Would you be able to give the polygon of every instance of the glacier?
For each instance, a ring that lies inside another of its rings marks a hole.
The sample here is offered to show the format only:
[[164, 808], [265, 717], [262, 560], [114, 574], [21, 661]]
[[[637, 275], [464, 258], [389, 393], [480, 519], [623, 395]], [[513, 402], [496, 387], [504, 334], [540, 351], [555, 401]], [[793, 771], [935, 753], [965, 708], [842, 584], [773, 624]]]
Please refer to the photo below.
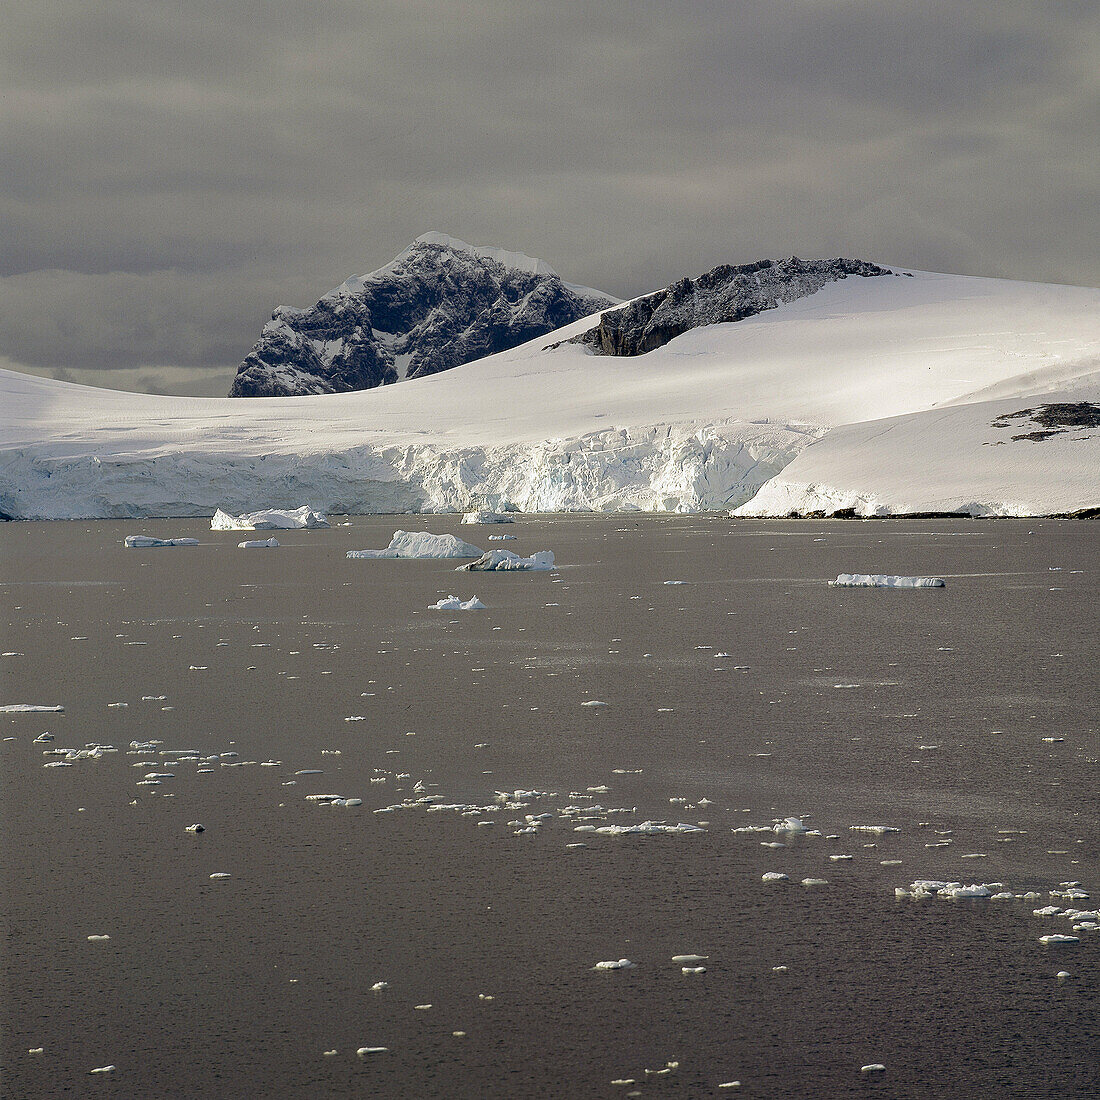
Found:
[[898, 278], [844, 279], [740, 321], [699, 326], [631, 359], [599, 354], [570, 340], [592, 329], [598, 314], [501, 353], [437, 374], [360, 392], [307, 397], [210, 399], [121, 393], [0, 370], [0, 514], [19, 519], [186, 517], [302, 506], [329, 513], [409, 513], [735, 510], [739, 515], [955, 513], [977, 515], [1071, 514], [1100, 507], [1100, 431], [1086, 421], [1050, 432], [1035, 409], [1100, 401], [1100, 290], [906, 271]]

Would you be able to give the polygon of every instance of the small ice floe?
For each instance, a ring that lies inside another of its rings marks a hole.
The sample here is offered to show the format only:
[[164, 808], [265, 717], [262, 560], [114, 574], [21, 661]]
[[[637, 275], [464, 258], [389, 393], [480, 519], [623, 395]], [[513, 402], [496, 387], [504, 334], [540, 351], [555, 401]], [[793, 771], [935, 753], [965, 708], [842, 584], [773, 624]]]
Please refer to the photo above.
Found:
[[666, 580], [662, 583], [667, 586], [677, 586], [684, 585], [688, 582], [681, 580]]
[[829, 884], [827, 880], [816, 878], [805, 878], [801, 880], [801, 885], [805, 887], [814, 887], [825, 886]]
[[685, 954], [671, 957], [671, 961], [682, 966], [695, 966], [708, 960], [709, 956], [693, 954]]
[[362, 799], [358, 798], [351, 798], [338, 795], [327, 795], [310, 795], [306, 796], [306, 800], [317, 804], [338, 807], [356, 807], [362, 805]]
[[44, 1047], [38, 1047], [36, 1048], [29, 1048], [27, 1053], [31, 1055], [38, 1055], [44, 1052]]
[[625, 957], [618, 960], [609, 960], [597, 962], [592, 968], [594, 970], [618, 970], [635, 968], [635, 964]]
[[780, 872], [766, 872], [761, 876], [761, 881], [766, 883], [777, 882], [784, 882], [789, 881], [789, 877], [787, 874]]
[[976, 884], [964, 885], [959, 882], [949, 882], [938, 880], [917, 880], [912, 883], [908, 889], [899, 888], [895, 889], [895, 897], [910, 897], [917, 899], [936, 897], [952, 899], [987, 898], [992, 896], [993, 891], [989, 886]]
[[116, 1066], [112, 1064], [100, 1067], [94, 1068], [89, 1071], [90, 1074], [105, 1074], [113, 1072], [116, 1070]]
[[662, 1069], [644, 1069], [644, 1076], [656, 1076], [672, 1074], [679, 1066], [679, 1061], [668, 1061]]
[[274, 537], [264, 540], [246, 540], [237, 544], [239, 548], [249, 549], [262, 548], [277, 548], [281, 545]]
[[1067, 945], [1080, 943], [1080, 938], [1076, 936], [1061, 934], [1050, 934], [1039, 937], [1039, 942], [1044, 945]]
[[588, 707], [605, 707], [609, 705], [608, 702], [597, 699], [589, 700], [581, 703], [581, 706]]
[[458, 570], [475, 571], [548, 571], [554, 568], [554, 554], [550, 551], [538, 551], [527, 557], [522, 557], [504, 549], [495, 549], [479, 556], [477, 560], [458, 567]]
[[702, 974], [706, 972], [706, 967], [701, 965], [697, 966], [684, 966], [680, 968], [683, 975]]
[[195, 538], [175, 538], [163, 539], [142, 535], [129, 535], [124, 540], [125, 548], [151, 548], [185, 546], [199, 546], [199, 540]]
[[860, 1072], [864, 1074], [879, 1073], [885, 1072], [886, 1066], [880, 1063], [874, 1063], [862, 1066]]
[[835, 862], [850, 861], [854, 858], [848, 854], [833, 854], [828, 857], [830, 861]]
[[807, 829], [800, 817], [789, 817], [773, 826], [773, 831], [778, 834], [800, 835], [806, 833]]
[[467, 611], [487, 608], [476, 596], [464, 601], [452, 594], [432, 605], [427, 606], [429, 610], [460, 610]]
[[200, 823], [195, 823], [186, 827], [185, 826], [185, 831], [193, 834], [198, 834], [205, 831], [205, 827]]
[[232, 877], [230, 873], [219, 872], [210, 874], [209, 877], [212, 880], [217, 880], [228, 879]]
[[486, 536], [489, 541], [495, 541], [516, 540], [516, 536], [511, 534], [494, 534]]
[[945, 578], [936, 577], [852, 574], [839, 574], [836, 580], [828, 583], [834, 587], [869, 587], [914, 588], [945, 587]]
[[65, 711], [64, 705], [15, 704], [8, 704], [6, 705], [0, 705], [0, 713], [7, 713], [11, 714], [20, 713], [60, 713]]
[[389, 1048], [382, 1046], [365, 1046], [357, 1049], [356, 1053], [360, 1058], [387, 1052]]
[[483, 509], [464, 513], [461, 521], [463, 525], [486, 524], [501, 524], [512, 523], [513, 519], [510, 515], [498, 513], [491, 510]]
[[740, 1088], [741, 1084], [740, 1080], [733, 1080], [725, 1082], [719, 1083], [716, 1087], [720, 1089], [729, 1089]]
[[234, 516], [218, 508], [211, 520], [211, 530], [273, 530], [310, 529], [330, 527], [325, 515], [304, 506], [295, 510], [268, 509]]
[[110, 936], [105, 934], [101, 935], [90, 935], [86, 937], [89, 942], [104, 942], [110, 940]]
[[371, 991], [380, 992], [388, 988], [389, 988], [389, 983], [385, 981], [378, 981], [371, 986]]
[[53, 734], [48, 732], [43, 732], [35, 738], [32, 744], [42, 744], [51, 742], [55, 739]]
[[849, 827], [849, 831], [865, 832], [880, 836], [901, 832], [899, 828], [879, 825], [853, 825]]
[[1071, 973], [1063, 970], [1056, 973], [1056, 978], [1061, 981], [1063, 981], [1071, 977]]
[[421, 559], [454, 558], [478, 558], [483, 555], [480, 549], [450, 534], [437, 535], [427, 532], [409, 532], [398, 530], [394, 534], [388, 547], [380, 550], [366, 550], [348, 551], [346, 556], [350, 559], [385, 559], [398, 558]]
[[703, 833], [707, 831], [702, 827], [683, 822], [671, 824], [646, 820], [640, 823], [629, 825], [611, 825], [598, 827], [588, 826], [577, 826], [573, 831], [588, 831], [603, 835], [616, 836], [636, 835], [691, 834]]

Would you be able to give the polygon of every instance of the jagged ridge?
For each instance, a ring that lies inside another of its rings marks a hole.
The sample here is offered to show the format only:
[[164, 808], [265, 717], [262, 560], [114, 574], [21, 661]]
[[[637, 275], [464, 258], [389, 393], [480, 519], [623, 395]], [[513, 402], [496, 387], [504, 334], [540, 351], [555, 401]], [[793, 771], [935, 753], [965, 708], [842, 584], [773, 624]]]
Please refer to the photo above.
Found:
[[229, 396], [289, 396], [362, 390], [439, 372], [508, 349], [615, 304], [616, 300], [593, 289], [566, 284], [545, 262], [496, 249], [476, 248], [436, 232], [420, 237], [390, 264], [368, 275], [351, 278], [307, 310], [278, 307], [249, 355], [240, 365]]
[[604, 313], [598, 325], [572, 340], [606, 355], [637, 356], [661, 347], [694, 327], [729, 322], [736, 322], [814, 293], [828, 283], [854, 275], [863, 277], [886, 276], [894, 273], [875, 264], [844, 258], [806, 261], [793, 257], [781, 261], [765, 260], [740, 266], [722, 265], [694, 279], [683, 278], [667, 288], [634, 300], [621, 308]]

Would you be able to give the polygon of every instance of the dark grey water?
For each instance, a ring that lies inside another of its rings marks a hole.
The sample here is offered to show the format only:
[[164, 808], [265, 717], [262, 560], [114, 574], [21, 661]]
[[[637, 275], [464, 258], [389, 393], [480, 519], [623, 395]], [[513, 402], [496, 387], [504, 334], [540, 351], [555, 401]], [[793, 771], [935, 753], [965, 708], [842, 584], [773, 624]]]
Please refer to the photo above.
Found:
[[[280, 533], [278, 551], [247, 551], [196, 522], [2, 524], [2, 703], [64, 704], [64, 714], [0, 715], [4, 879], [3, 1095], [13, 1097], [588, 1097], [1095, 1096], [1099, 1087], [1100, 934], [1032, 910], [1100, 905], [1098, 834], [1100, 526], [1068, 522], [766, 522], [615, 516], [522, 519], [510, 549], [555, 551], [555, 574], [460, 574], [447, 562], [346, 561], [345, 550], [385, 545], [395, 526], [456, 532], [488, 548], [490, 528], [460, 528], [452, 517], [367, 518], [328, 531]], [[926, 877], [987, 884], [1032, 898], [960, 901], [895, 899], [894, 890]], [[840, 571], [945, 574], [943, 591], [835, 590], [824, 583]], [[616, 836], [587, 830], [648, 820], [693, 824], [705, 832]], [[198, 535], [199, 548], [123, 550], [124, 534]], [[42, 750], [108, 743], [121, 751], [52, 768]], [[824, 835], [792, 838], [737, 830], [796, 815]], [[446, 594], [481, 597], [485, 612], [426, 610]], [[684, 975], [672, 955], [706, 954], [706, 973]], [[317, 806], [312, 792], [362, 798], [360, 807]], [[1089, 901], [1049, 897], [1064, 882], [1080, 882]], [[1041, 946], [1048, 933], [1077, 934], [1079, 945]], [[545, 792], [502, 807], [495, 791]], [[623, 957], [634, 969], [597, 972], [594, 963]], [[425, 797], [474, 809], [429, 811]], [[170, 750], [198, 750], [174, 765]]]

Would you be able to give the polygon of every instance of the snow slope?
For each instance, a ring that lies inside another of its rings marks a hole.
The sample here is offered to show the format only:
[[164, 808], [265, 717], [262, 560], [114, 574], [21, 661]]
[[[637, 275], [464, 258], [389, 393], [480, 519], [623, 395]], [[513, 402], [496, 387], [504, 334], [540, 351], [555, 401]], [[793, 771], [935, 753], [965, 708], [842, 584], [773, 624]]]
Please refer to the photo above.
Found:
[[1100, 507], [1100, 415], [1096, 427], [1062, 431], [1044, 439], [1012, 438], [1016, 434], [1028, 434], [1031, 424], [998, 424], [998, 419], [1029, 406], [1070, 401], [1094, 401], [1100, 414], [1100, 383], [1022, 399], [976, 402], [836, 428], [818, 443], [802, 452], [781, 474], [767, 483], [753, 500], [737, 509], [736, 515], [761, 517], [849, 511], [862, 517], [904, 513], [961, 512], [971, 515], [1020, 516], [1067, 514]]
[[[982, 510], [1070, 511], [1095, 505], [1099, 431], [1079, 433], [1077, 457], [1049, 478], [1019, 445], [981, 447], [991, 416], [1029, 406], [1036, 395], [1087, 393], [1100, 386], [1100, 290], [914, 272], [914, 278], [848, 279], [825, 286], [814, 295], [735, 323], [695, 328], [648, 354], [630, 358], [597, 355], [567, 340], [593, 327], [591, 317], [503, 353], [433, 376], [362, 392], [297, 398], [225, 399], [173, 398], [96, 389], [0, 371], [0, 511], [20, 519], [210, 515], [218, 505], [237, 511], [304, 505], [330, 512], [463, 511], [512, 503], [525, 512], [594, 509], [694, 510], [737, 507], [782, 471], [784, 480], [752, 504], [760, 512], [819, 509], [819, 493], [781, 485], [826, 486], [843, 493], [871, 493], [874, 511], [949, 511], [952, 500]], [[1074, 450], [1061, 436], [1043, 443], [1051, 456]], [[886, 436], [865, 422], [903, 418]], [[790, 465], [804, 448], [843, 424], [823, 442]], [[957, 412], [928, 411], [952, 403]]]

